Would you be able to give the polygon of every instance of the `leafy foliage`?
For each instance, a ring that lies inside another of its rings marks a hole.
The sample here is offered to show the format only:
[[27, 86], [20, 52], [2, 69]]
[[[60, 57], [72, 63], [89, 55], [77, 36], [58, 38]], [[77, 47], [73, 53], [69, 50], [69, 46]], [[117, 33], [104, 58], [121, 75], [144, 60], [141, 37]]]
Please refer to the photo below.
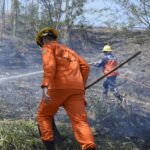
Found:
[[33, 122], [19, 121], [6, 121], [2, 122], [1, 120], [0, 125], [0, 149], [3, 150], [13, 150], [11, 149], [18, 150], [32, 150], [34, 149], [39, 150], [43, 148], [42, 144], [39, 138], [37, 126]]
[[146, 28], [150, 29], [150, 1], [148, 0], [133, 0], [135, 1], [129, 0], [112, 0], [114, 1], [121, 6], [122, 9], [123, 7], [123, 11], [124, 9], [126, 13], [129, 17], [131, 21], [132, 19], [132, 23], [134, 20], [134, 23], [139, 25], [140, 24], [144, 25]]

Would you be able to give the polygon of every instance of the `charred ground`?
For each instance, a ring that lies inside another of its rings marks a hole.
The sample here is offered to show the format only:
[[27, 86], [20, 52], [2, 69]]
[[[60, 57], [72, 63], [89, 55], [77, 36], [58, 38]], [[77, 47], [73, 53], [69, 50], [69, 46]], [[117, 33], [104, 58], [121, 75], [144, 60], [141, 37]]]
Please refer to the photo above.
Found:
[[[149, 141], [150, 137], [150, 108], [149, 110], [150, 103], [149, 99], [150, 95], [150, 73], [149, 64], [150, 51], [149, 49], [150, 39], [145, 31], [136, 31], [132, 32], [128, 31], [116, 31], [105, 29], [96, 29], [91, 29], [85, 32], [77, 31], [71, 31], [69, 45], [72, 48], [85, 58], [88, 62], [97, 61], [102, 57], [101, 49], [107, 42], [111, 45], [120, 63], [125, 60], [137, 51], [142, 51], [142, 54], [130, 62], [120, 69], [120, 75], [118, 78], [118, 84], [120, 92], [124, 95], [127, 102], [120, 105], [110, 92], [110, 94], [107, 100], [102, 97], [102, 80], [97, 84], [87, 91], [86, 97], [87, 97], [88, 104], [87, 108], [89, 116], [89, 120], [96, 138], [98, 145], [106, 145], [106, 139], [111, 139], [115, 144], [116, 148], [119, 141], [122, 143], [127, 143], [135, 148], [146, 150], [150, 149]], [[42, 77], [42, 73], [27, 76], [23, 76], [25, 74], [42, 70], [41, 59], [41, 54], [40, 50], [33, 41], [30, 41], [26, 39], [23, 40], [19, 38], [13, 39], [11, 37], [5, 36], [0, 42], [0, 116], [0, 120], [8, 119], [12, 120], [21, 119], [35, 119], [37, 107], [40, 100], [41, 94], [40, 84]], [[69, 120], [65, 115], [65, 111], [61, 108], [56, 116], [57, 125], [66, 124], [70, 129]], [[91, 66], [91, 71], [88, 83], [90, 83], [102, 74], [101, 70]], [[23, 77], [14, 77], [21, 74]], [[13, 80], [8, 78], [14, 76]]]

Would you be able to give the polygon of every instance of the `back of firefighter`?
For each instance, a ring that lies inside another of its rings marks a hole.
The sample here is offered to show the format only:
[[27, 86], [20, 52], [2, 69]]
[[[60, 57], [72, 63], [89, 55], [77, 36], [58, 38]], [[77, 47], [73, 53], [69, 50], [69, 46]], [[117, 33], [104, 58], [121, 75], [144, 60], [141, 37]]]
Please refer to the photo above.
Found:
[[[104, 55], [102, 60], [98, 62], [94, 62], [95, 66], [100, 67], [104, 68], [103, 69], [103, 73], [106, 74], [112, 70], [116, 67], [117, 67], [118, 63], [116, 58], [112, 53], [112, 49], [109, 45], [105, 45], [103, 49], [103, 51]], [[121, 95], [120, 95], [118, 90], [116, 86], [116, 79], [119, 73], [117, 72], [119, 71], [115, 71], [113, 72], [107, 76], [107, 77], [103, 84], [103, 92], [105, 99], [107, 96], [109, 88], [113, 93], [116, 98], [120, 101], [124, 100], [123, 99]]]
[[56, 113], [59, 107], [63, 106], [67, 113], [70, 119], [75, 137], [78, 142], [83, 150], [96, 150], [96, 146], [94, 140], [91, 130], [87, 122], [87, 114], [85, 108], [85, 89], [84, 89], [89, 72], [89, 67], [85, 60], [81, 57], [74, 51], [67, 47], [57, 42], [58, 32], [54, 29], [47, 27], [38, 32], [36, 40], [37, 44], [42, 47], [42, 51], [43, 71], [44, 69], [42, 85], [41, 86], [43, 90], [43, 97], [41, 101], [38, 109], [37, 118], [41, 134], [41, 138], [45, 145], [47, 150], [55, 150], [55, 146], [53, 133], [52, 128], [52, 118]]

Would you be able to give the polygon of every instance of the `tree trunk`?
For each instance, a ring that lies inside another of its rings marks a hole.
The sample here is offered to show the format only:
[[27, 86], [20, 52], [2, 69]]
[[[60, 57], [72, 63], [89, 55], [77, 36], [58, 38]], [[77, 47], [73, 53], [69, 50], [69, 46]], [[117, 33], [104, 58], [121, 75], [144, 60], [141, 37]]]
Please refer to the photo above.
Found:
[[68, 35], [69, 37], [68, 30], [68, 23], [69, 15], [68, 8], [69, 10], [68, 6], [69, 8], [69, 2], [70, 1], [66, 0], [66, 4], [65, 7], [66, 5], [65, 11], [66, 15], [64, 16], [66, 17], [65, 20], [64, 30], [64, 34], [63, 39], [62, 39], [64, 44], [68, 45]]
[[5, 0], [2, 0], [1, 7], [1, 34], [0, 36], [2, 39], [3, 35], [5, 28]]
[[39, 0], [37, 0], [37, 6], [38, 12], [37, 10], [38, 14], [37, 12], [36, 25], [35, 33], [36, 32], [39, 30], [39, 19], [40, 11], [39, 13], [40, 8], [40, 4]]

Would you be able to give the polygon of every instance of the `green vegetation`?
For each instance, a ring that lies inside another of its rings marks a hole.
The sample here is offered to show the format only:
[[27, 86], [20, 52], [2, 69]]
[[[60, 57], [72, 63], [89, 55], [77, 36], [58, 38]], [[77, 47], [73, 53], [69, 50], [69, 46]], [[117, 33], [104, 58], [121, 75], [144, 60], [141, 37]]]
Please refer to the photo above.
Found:
[[[1, 121], [0, 124], [0, 149], [3, 150], [40, 150], [44, 149], [43, 144], [40, 139], [38, 131], [37, 125], [35, 122], [31, 121], [24, 121], [18, 120], [20, 121]], [[63, 149], [69, 150], [71, 149], [80, 150], [80, 148], [76, 141], [75, 143], [73, 138], [72, 133], [69, 133], [66, 128], [62, 125], [60, 129], [62, 130], [62, 134], [65, 138], [66, 135], [64, 134], [69, 134], [69, 135], [68, 139], [64, 139], [66, 140], [61, 145], [57, 143], [57, 149], [62, 150], [60, 149], [65, 150]]]
[[3, 150], [34, 150], [32, 149], [41, 150], [42, 148], [42, 144], [39, 138], [38, 131], [36, 124], [34, 122], [20, 121], [1, 121], [0, 124], [0, 149]]
[[[27, 121], [20, 120], [16, 121], [0, 121], [0, 149], [3, 150], [44, 150], [43, 144], [42, 143], [39, 137], [37, 125], [36, 123], [32, 121]], [[110, 137], [99, 137], [96, 135], [95, 137], [97, 145], [98, 145], [98, 150], [117, 150], [119, 147], [119, 150], [131, 150], [132, 148], [132, 144], [130, 140], [119, 142], [121, 141], [112, 141], [108, 138]], [[67, 129], [71, 127], [67, 127], [66, 129], [66, 125], [61, 124], [61, 127], [59, 124], [59, 128], [61, 131], [61, 133], [65, 138], [64, 142], [62, 144], [58, 144], [57, 142], [57, 150], [80, 150], [80, 148], [78, 144], [75, 140], [73, 136], [73, 134], [71, 130], [69, 130]]]

